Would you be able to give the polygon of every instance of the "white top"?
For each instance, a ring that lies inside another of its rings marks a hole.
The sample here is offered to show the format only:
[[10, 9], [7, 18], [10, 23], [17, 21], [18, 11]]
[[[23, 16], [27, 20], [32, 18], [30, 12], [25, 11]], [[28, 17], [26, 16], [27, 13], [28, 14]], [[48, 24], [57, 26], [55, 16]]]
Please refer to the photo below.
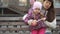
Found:
[[49, 28], [48, 29], [47, 27], [46, 32], [51, 32], [51, 28], [53, 29], [57, 28], [56, 27], [56, 18], [51, 22], [45, 21], [44, 23], [49, 27], [51, 27]]
[[[55, 19], [51, 22], [46, 21], [44, 22], [49, 28], [46, 29], [46, 32], [51, 32], [51, 30], [56, 28], [56, 16]], [[45, 13], [45, 17], [47, 15], [48, 11], [45, 12], [47, 13], [43, 12]]]

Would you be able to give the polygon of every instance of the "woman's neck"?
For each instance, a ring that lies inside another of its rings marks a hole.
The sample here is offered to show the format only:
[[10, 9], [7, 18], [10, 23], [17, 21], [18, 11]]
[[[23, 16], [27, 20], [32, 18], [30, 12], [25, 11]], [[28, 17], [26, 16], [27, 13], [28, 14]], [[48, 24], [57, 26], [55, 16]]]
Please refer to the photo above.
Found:
[[42, 9], [46, 11], [49, 11], [47, 9], [43, 7]]

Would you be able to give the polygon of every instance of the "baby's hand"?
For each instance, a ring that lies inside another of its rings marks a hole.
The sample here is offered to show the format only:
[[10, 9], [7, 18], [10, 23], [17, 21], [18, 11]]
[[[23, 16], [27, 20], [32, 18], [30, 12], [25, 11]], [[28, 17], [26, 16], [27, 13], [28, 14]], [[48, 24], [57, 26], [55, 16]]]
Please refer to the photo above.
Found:
[[31, 24], [32, 26], [36, 26], [37, 24], [37, 20], [33, 20]]

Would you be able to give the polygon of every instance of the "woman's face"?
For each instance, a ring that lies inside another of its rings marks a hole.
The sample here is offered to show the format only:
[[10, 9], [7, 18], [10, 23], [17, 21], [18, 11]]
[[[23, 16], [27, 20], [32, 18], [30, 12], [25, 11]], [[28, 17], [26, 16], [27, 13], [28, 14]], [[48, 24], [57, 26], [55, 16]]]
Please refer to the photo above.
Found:
[[51, 2], [47, 0], [46, 0], [43, 2], [43, 6], [45, 9], [49, 9], [51, 5]]

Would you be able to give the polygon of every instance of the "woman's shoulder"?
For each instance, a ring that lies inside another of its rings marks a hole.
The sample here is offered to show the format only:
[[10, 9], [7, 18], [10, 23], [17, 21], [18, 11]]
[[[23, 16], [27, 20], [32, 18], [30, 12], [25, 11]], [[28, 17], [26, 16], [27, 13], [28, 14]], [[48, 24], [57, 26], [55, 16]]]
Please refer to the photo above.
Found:
[[56, 28], [56, 18], [51, 22], [45, 21], [45, 24], [50, 27], [54, 29]]
[[[51, 22], [49, 23], [56, 23], [56, 18]], [[50, 21], [45, 21], [48, 22]]]

